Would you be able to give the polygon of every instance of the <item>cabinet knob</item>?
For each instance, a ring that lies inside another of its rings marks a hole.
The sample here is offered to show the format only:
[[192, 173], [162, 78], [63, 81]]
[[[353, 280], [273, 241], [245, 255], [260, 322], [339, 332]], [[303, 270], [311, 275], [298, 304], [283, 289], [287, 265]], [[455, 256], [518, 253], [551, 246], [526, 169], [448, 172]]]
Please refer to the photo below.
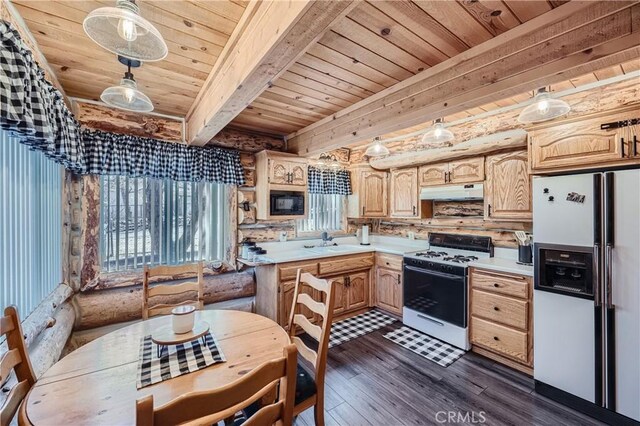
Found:
[[494, 310], [497, 311], [501, 310], [498, 308], [500, 307], [495, 306], [494, 305]]
[[499, 341], [499, 338], [496, 336], [495, 336], [492, 338], [496, 341]]
[[499, 288], [499, 284], [498, 283], [494, 283], [493, 285], [495, 288]]

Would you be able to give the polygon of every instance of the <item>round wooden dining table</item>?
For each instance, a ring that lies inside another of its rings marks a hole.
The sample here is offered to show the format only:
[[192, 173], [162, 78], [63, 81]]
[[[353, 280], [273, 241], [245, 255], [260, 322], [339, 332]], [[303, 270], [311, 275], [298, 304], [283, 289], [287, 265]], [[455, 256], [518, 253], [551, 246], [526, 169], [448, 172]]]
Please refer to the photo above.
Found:
[[107, 334], [77, 349], [52, 366], [37, 382], [26, 398], [26, 415], [33, 425], [135, 425], [136, 399], [153, 394], [155, 407], [161, 405], [188, 392], [208, 390], [223, 386], [239, 378], [264, 362], [281, 357], [285, 346], [289, 344], [290, 340], [285, 330], [269, 318], [246, 312], [221, 310], [197, 311], [196, 321], [203, 320], [210, 324], [211, 331], [227, 361], [140, 389], [136, 388], [137, 371], [141, 339], [156, 329], [171, 323], [171, 316], [158, 317], [130, 325]]

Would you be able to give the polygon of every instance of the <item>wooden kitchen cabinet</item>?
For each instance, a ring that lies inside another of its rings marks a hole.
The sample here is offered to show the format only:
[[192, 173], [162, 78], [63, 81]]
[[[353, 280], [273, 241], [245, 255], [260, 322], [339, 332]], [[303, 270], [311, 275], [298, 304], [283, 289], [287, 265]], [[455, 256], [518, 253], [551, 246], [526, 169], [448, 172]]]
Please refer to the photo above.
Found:
[[307, 186], [307, 164], [306, 159], [294, 157], [295, 158], [282, 158], [278, 156], [274, 157], [272, 156], [267, 159], [268, 179], [269, 179], [268, 183], [275, 185], [296, 186]]
[[[256, 218], [260, 220], [271, 220], [298, 219], [306, 217], [308, 210], [307, 179], [308, 160], [291, 154], [264, 150], [256, 154], [256, 181], [255, 192]], [[272, 190], [279, 191], [286, 191], [299, 192], [304, 195], [304, 214], [299, 215], [281, 216], [272, 216], [270, 210], [270, 195]]]
[[418, 207], [419, 207], [418, 192], [418, 168], [411, 168], [409, 169], [397, 169], [390, 172], [389, 188], [390, 188], [389, 194], [390, 214], [391, 217], [403, 217], [410, 218], [419, 216]]
[[[277, 322], [283, 327], [287, 327], [293, 303], [296, 276], [298, 268], [317, 277], [327, 279], [335, 282], [335, 291], [334, 314], [336, 318], [371, 306], [370, 288], [371, 284], [371, 274], [374, 263], [374, 257], [372, 253], [348, 255], [276, 264], [261, 265], [256, 268], [256, 312]], [[299, 312], [306, 316], [312, 322], [317, 322], [320, 318], [308, 309], [299, 307]], [[315, 292], [311, 287], [303, 285], [302, 291], [306, 292], [315, 300], [319, 300], [324, 293]]]
[[489, 220], [511, 220], [528, 221], [532, 220], [531, 182], [528, 170], [528, 156], [526, 151], [516, 151], [486, 157], [486, 182], [484, 191], [485, 213], [485, 218]]
[[469, 334], [473, 351], [532, 375], [533, 357], [532, 298], [532, 285], [530, 277], [476, 268], [470, 268], [470, 292], [469, 315], [470, 319]]
[[601, 124], [637, 118], [640, 113], [640, 107], [636, 106], [561, 120], [529, 127], [529, 160], [532, 173], [551, 173], [617, 166], [628, 164], [640, 164], [640, 143], [634, 143], [633, 134], [638, 134], [637, 127], [624, 127], [605, 130], [600, 128]]
[[426, 186], [440, 185], [446, 183], [448, 171], [448, 163], [437, 163], [435, 164], [430, 164], [419, 167], [419, 187]]
[[480, 182], [484, 181], [484, 157], [474, 157], [465, 159], [453, 161], [446, 163], [440, 163], [424, 165], [419, 168], [419, 187], [448, 184], [460, 184]]
[[352, 194], [348, 199], [348, 217], [355, 218], [359, 218], [386, 217], [388, 213], [388, 173], [383, 171], [378, 171], [368, 167], [364, 168], [358, 167], [352, 170]]
[[403, 301], [402, 260], [402, 256], [383, 253], [376, 253], [376, 259], [375, 290], [375, 305], [379, 308], [400, 316], [402, 316]]

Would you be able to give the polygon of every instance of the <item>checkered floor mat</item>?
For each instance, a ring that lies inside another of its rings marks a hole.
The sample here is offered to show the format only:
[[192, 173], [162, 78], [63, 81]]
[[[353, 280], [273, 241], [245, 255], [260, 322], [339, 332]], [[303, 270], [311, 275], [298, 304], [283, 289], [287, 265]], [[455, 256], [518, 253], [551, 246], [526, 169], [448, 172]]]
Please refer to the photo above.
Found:
[[362, 314], [337, 322], [332, 325], [329, 347], [333, 347], [341, 344], [353, 339], [372, 332], [398, 320], [377, 310], [371, 310]]
[[385, 334], [383, 337], [408, 349], [427, 359], [432, 361], [444, 367], [448, 366], [465, 354], [464, 350], [457, 348], [439, 340], [417, 331], [405, 326]]

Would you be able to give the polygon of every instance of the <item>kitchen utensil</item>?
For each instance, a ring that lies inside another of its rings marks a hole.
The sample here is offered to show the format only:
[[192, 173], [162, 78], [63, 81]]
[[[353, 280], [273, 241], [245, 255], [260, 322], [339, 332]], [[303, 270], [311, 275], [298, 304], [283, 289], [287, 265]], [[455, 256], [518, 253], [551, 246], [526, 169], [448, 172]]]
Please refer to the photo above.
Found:
[[520, 241], [521, 245], [526, 245], [527, 243], [527, 234], [523, 231], [515, 231], [515, 234], [518, 240]]

